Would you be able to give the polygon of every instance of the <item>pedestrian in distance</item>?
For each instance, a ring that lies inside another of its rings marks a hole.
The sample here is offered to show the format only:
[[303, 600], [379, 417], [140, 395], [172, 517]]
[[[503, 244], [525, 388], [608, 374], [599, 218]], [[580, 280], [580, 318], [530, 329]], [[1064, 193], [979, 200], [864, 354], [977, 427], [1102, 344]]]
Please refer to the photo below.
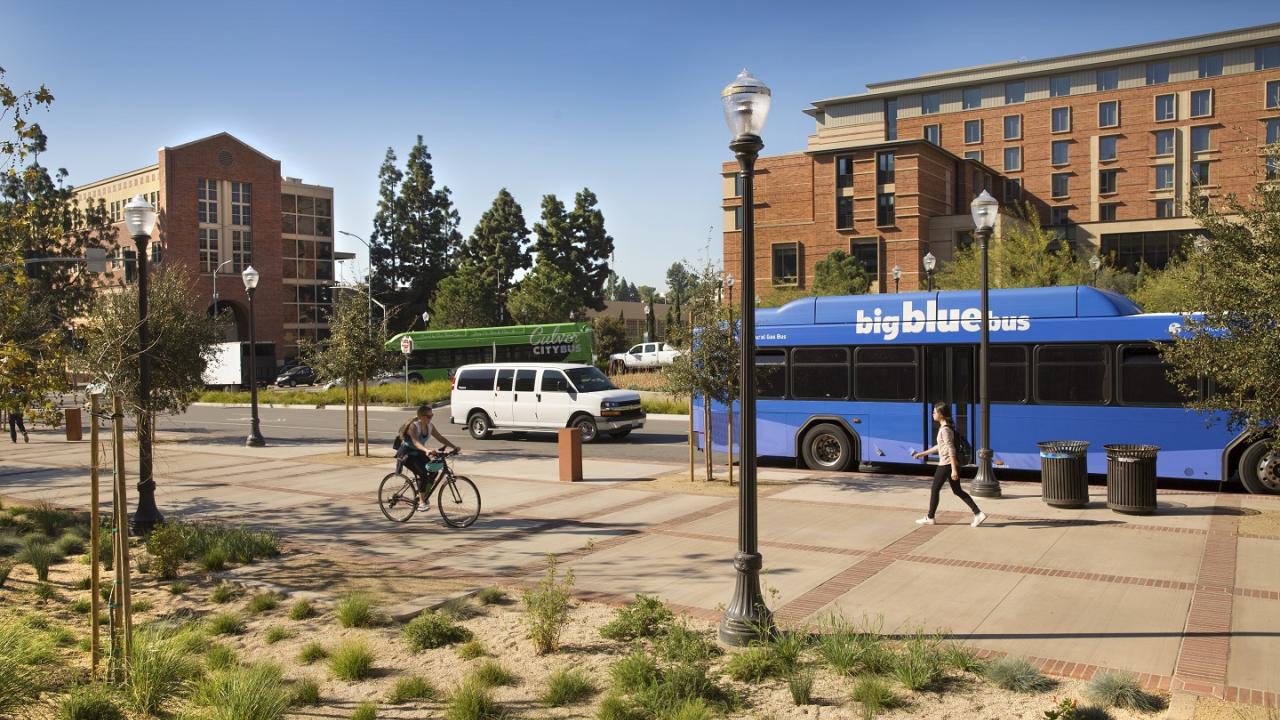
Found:
[[29, 443], [29, 436], [24, 424], [23, 414], [20, 407], [15, 407], [9, 410], [8, 417], [8, 425], [12, 443], [17, 443], [17, 432], [21, 432], [24, 442]]
[[932, 482], [929, 506], [927, 515], [917, 520], [916, 524], [929, 525], [935, 524], [935, 515], [939, 502], [942, 485], [948, 482], [953, 493], [969, 507], [973, 514], [972, 527], [977, 527], [985, 521], [986, 517], [969, 494], [962, 489], [960, 482], [959, 463], [954, 426], [950, 406], [944, 403], [937, 403], [933, 409], [933, 420], [940, 424], [936, 445], [923, 451], [911, 453], [914, 458], [924, 458], [936, 451], [939, 455], [939, 463]]

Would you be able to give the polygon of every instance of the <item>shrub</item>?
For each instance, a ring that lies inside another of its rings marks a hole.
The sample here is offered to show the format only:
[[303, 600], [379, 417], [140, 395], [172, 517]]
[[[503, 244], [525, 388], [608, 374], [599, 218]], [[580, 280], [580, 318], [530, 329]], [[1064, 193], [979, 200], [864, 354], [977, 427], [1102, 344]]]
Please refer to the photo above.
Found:
[[472, 618], [481, 613], [471, 605], [466, 597], [456, 597], [448, 600], [439, 606], [437, 610], [438, 613], [454, 620], [464, 620]]
[[215, 603], [222, 604], [232, 601], [241, 594], [240, 589], [234, 585], [224, 581], [213, 588], [210, 594], [210, 600]]
[[635, 692], [656, 682], [659, 676], [658, 668], [654, 659], [644, 652], [638, 650], [614, 662], [610, 670], [610, 677], [615, 687], [622, 692]]
[[164, 633], [162, 628], [151, 626], [134, 630], [125, 690], [131, 705], [142, 713], [155, 714], [171, 696], [176, 695], [183, 685], [199, 673], [186, 650]]
[[376, 720], [377, 716], [377, 709], [375, 705], [368, 701], [363, 701], [357, 705], [353, 713], [351, 720]]
[[810, 639], [805, 633], [797, 632], [777, 631], [770, 636], [765, 646], [769, 652], [779, 673], [789, 675], [799, 667], [803, 653], [807, 650], [810, 644]]
[[559, 647], [559, 637], [568, 618], [573, 580], [572, 570], [565, 573], [563, 579], [558, 578], [556, 561], [553, 555], [547, 555], [548, 566], [544, 576], [535, 586], [524, 593], [525, 619], [528, 629], [528, 634], [533, 643], [535, 652], [540, 655], [555, 652]]
[[178, 522], [169, 522], [155, 526], [146, 541], [146, 549], [151, 558], [155, 572], [161, 579], [172, 579], [176, 577], [184, 560], [187, 559], [187, 534]]
[[40, 582], [47, 582], [48, 580], [50, 566], [61, 559], [49, 545], [42, 539], [35, 536], [30, 536], [24, 540], [24, 545], [17, 557], [18, 562], [31, 565], [35, 572]]
[[814, 674], [810, 671], [800, 671], [792, 673], [788, 679], [788, 689], [794, 704], [799, 706], [812, 704], [812, 692], [814, 681]]
[[14, 560], [4, 560], [0, 562], [0, 589], [5, 586], [15, 564]]
[[817, 644], [819, 654], [827, 666], [834, 672], [845, 675], [852, 675], [858, 667], [861, 647], [853, 637], [839, 633], [821, 635]]
[[48, 638], [55, 644], [62, 647], [68, 647], [76, 644], [76, 637], [71, 631], [64, 627], [56, 627], [48, 630]]
[[320, 702], [319, 684], [313, 679], [308, 678], [299, 681], [293, 685], [290, 701], [290, 705], [294, 706], [315, 705]]
[[477, 666], [469, 676], [469, 680], [484, 687], [508, 686], [517, 684], [518, 680], [516, 675], [494, 660], [489, 660]]
[[238, 664], [238, 659], [234, 650], [227, 646], [219, 644], [211, 644], [208, 648], [205, 654], [206, 664], [210, 670], [219, 670], [229, 668]]
[[[103, 568], [109, 571], [113, 569], [114, 556], [113, 551], [113, 534], [110, 526], [105, 524], [100, 528], [97, 552], [98, 556], [98, 562], [102, 564]], [[86, 548], [83, 560], [86, 564], [91, 564], [92, 559], [90, 549]]]
[[1116, 672], [1105, 672], [1097, 675], [1091, 680], [1085, 691], [1086, 696], [1091, 702], [1104, 708], [1113, 707], [1136, 710], [1142, 712], [1154, 712], [1163, 708], [1162, 699], [1143, 690], [1139, 684], [1136, 677], [1128, 673]]
[[216, 635], [236, 635], [242, 633], [245, 627], [245, 622], [243, 617], [236, 613], [220, 613], [210, 617], [208, 621], [208, 629], [211, 634]]
[[433, 685], [424, 677], [416, 676], [402, 677], [397, 680], [386, 701], [392, 704], [399, 704], [414, 700], [429, 700], [436, 697], [437, 692]]
[[710, 633], [694, 630], [684, 625], [670, 625], [655, 643], [655, 650], [662, 660], [674, 663], [694, 663], [707, 662], [718, 656], [723, 652], [711, 637]]
[[60, 596], [57, 591], [51, 584], [42, 581], [35, 586], [32, 591], [36, 598], [43, 602], [45, 602], [56, 599]]
[[57, 553], [64, 557], [80, 554], [84, 552], [86, 543], [85, 538], [75, 531], [69, 531], [62, 534], [54, 544], [54, 548]]
[[290, 694], [283, 682], [279, 667], [269, 663], [258, 663], [253, 665], [233, 667], [209, 675], [198, 684], [194, 697], [196, 703], [204, 708], [203, 720], [278, 720], [284, 717], [291, 700]]
[[713, 720], [716, 716], [715, 710], [704, 700], [700, 698], [686, 700], [668, 715], [672, 720]]
[[101, 684], [95, 683], [73, 687], [59, 702], [54, 716], [55, 720], [127, 720], [109, 689]]
[[674, 718], [684, 713], [694, 717], [703, 717], [712, 707], [726, 712], [732, 708], [736, 700], [721, 689], [708, 674], [707, 665], [699, 663], [687, 663], [673, 666], [660, 673], [658, 681], [643, 688], [633, 695], [640, 712], [649, 717]]
[[472, 633], [443, 615], [431, 610], [425, 610], [403, 627], [402, 636], [413, 652], [420, 652], [472, 639]]
[[547, 687], [541, 698], [542, 702], [550, 706], [560, 707], [577, 703], [595, 694], [597, 688], [589, 676], [577, 669], [558, 669], [551, 674], [548, 680]]
[[502, 715], [488, 688], [473, 682], [464, 682], [451, 694], [445, 716], [447, 720], [494, 720]]
[[267, 644], [274, 644], [283, 640], [293, 637], [294, 633], [289, 629], [279, 626], [273, 626], [268, 628], [265, 634], [264, 639]]
[[485, 656], [488, 654], [483, 644], [478, 640], [473, 639], [462, 644], [458, 647], [457, 652], [460, 658], [465, 660], [469, 660]]
[[1024, 658], [1005, 656], [987, 665], [985, 672], [987, 678], [1002, 688], [1013, 691], [1028, 693], [1046, 691], [1056, 686], [1056, 682], [1042, 674], [1037, 668]]
[[607, 640], [627, 641], [639, 638], [655, 638], [674, 622], [674, 615], [659, 598], [637, 594], [634, 601], [616, 611], [613, 620], [600, 628], [600, 635]]
[[861, 704], [863, 719], [870, 720], [875, 717], [883, 710], [890, 709], [900, 706], [901, 700], [894, 694], [889, 686], [883, 679], [874, 675], [865, 674], [856, 678], [851, 694], [851, 699]]
[[83, 598], [78, 598], [69, 605], [70, 610], [78, 614], [89, 614], [92, 606], [90, 600]]
[[247, 608], [250, 613], [259, 614], [270, 611], [278, 607], [280, 601], [278, 596], [270, 592], [257, 594], [250, 598]]
[[313, 617], [316, 613], [315, 609], [309, 601], [305, 599], [299, 599], [291, 605], [288, 615], [291, 620], [299, 621]]
[[339, 624], [345, 628], [365, 628], [380, 624], [381, 618], [375, 598], [370, 594], [363, 592], [354, 592], [347, 595], [339, 601], [336, 607], [336, 613]]
[[480, 604], [485, 606], [505, 603], [508, 599], [505, 591], [496, 587], [491, 586], [482, 589], [476, 593], [474, 597]]
[[598, 710], [596, 716], [597, 720], [645, 720], [645, 716], [629, 702], [624, 698], [614, 693], [605, 697]]
[[781, 669], [778, 665], [775, 657], [766, 646], [753, 646], [737, 652], [731, 655], [724, 668], [725, 672], [734, 679], [745, 682], [757, 682], [780, 673]]
[[151, 610], [153, 606], [150, 600], [143, 599], [132, 600], [130, 607], [131, 606], [132, 611], [139, 613], [147, 612]]
[[92, 579], [90, 576], [86, 576], [75, 582], [73, 586], [75, 590], [87, 591], [91, 589], [92, 585]]
[[183, 595], [191, 589], [190, 583], [183, 581], [178, 581], [171, 584], [167, 588], [170, 594], [175, 595]]
[[366, 642], [362, 640], [347, 640], [340, 644], [332, 653], [329, 658], [329, 667], [333, 675], [339, 679], [350, 681], [357, 681], [365, 679], [371, 675], [374, 658], [374, 654]]
[[30, 522], [42, 533], [48, 537], [52, 537], [65, 528], [75, 525], [77, 518], [76, 514], [70, 511], [59, 509], [45, 501], [38, 501], [31, 506], [19, 509], [26, 518]]
[[200, 556], [199, 561], [201, 568], [207, 572], [219, 572], [225, 570], [228, 561], [227, 552], [222, 546], [214, 546]]
[[328, 651], [318, 642], [311, 642], [302, 647], [300, 654], [300, 661], [305, 664], [311, 664], [317, 661], [327, 658], [329, 655]]
[[939, 641], [936, 637], [915, 633], [903, 642], [902, 651], [894, 656], [891, 671], [894, 677], [909, 690], [916, 691], [936, 681], [942, 676], [945, 666], [939, 647]]

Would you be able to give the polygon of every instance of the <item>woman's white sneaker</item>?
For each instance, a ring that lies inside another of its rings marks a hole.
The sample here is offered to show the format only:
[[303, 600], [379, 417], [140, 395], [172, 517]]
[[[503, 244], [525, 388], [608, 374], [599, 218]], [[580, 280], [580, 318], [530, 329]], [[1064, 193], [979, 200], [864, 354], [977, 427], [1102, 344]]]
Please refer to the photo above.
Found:
[[971, 527], [977, 527], [984, 523], [987, 518], [986, 514], [984, 512], [980, 512], [975, 514], [972, 522], [971, 523]]
[[916, 524], [927, 525], [935, 525], [935, 519], [926, 516], [916, 520]]

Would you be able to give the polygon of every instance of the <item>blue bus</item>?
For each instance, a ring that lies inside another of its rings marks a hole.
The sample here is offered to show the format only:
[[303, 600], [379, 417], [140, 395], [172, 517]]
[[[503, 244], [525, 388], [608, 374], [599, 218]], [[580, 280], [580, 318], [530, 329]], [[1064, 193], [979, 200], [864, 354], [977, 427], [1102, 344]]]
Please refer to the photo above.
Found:
[[[1087, 286], [994, 290], [990, 294], [991, 439], [996, 467], [1036, 471], [1040, 465], [1037, 441], [1088, 440], [1088, 470], [1100, 474], [1106, 471], [1104, 443], [1158, 444], [1157, 472], [1160, 477], [1220, 482], [1238, 479], [1250, 492], [1280, 494], [1280, 458], [1269, 453], [1264, 438], [1229, 431], [1224, 412], [1206, 415], [1187, 409], [1156, 348], [1178, 330], [1180, 315], [1146, 313], [1124, 296]], [[799, 459], [812, 470], [856, 470], [861, 463], [921, 464], [910, 453], [931, 446], [937, 429], [929, 411], [935, 401], [952, 404], [958, 432], [977, 448], [979, 418], [977, 368], [981, 317], [978, 290], [806, 298], [778, 308], [757, 310], [756, 370], [759, 456]], [[728, 433], [723, 405], [712, 411], [712, 447], [723, 451]], [[694, 412], [695, 427], [701, 434], [702, 412]], [[1201, 395], [1213, 390], [1202, 382]]]

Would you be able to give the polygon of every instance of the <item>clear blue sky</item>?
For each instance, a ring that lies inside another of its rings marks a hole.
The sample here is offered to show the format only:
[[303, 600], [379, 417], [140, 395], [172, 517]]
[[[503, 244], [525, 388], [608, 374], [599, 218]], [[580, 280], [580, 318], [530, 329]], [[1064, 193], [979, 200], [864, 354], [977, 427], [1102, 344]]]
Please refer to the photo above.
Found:
[[[403, 159], [418, 133], [432, 152], [437, 179], [452, 188], [466, 235], [503, 185], [516, 196], [532, 226], [545, 192], [567, 199], [584, 185], [596, 191], [616, 244], [617, 270], [634, 283], [662, 286], [670, 262], [701, 257], [710, 232], [713, 257], [719, 259], [721, 223], [719, 165], [730, 157], [718, 93], [744, 65], [773, 88], [774, 105], [765, 131], [766, 155], [802, 150], [814, 124], [802, 111], [813, 99], [862, 91], [864, 84], [948, 68], [1077, 52], [1280, 21], [1275, 1], [1191, 2], [1073, 2], [1048, 13], [1046, 3], [894, 2], [580, 2], [288, 2], [156, 3], [0, 2], [6, 26], [0, 59], [12, 88], [47, 84], [57, 99], [52, 111], [38, 118], [51, 138], [45, 164], [68, 169], [77, 184], [154, 162], [156, 149], [226, 130], [281, 161], [284, 174], [335, 187], [337, 227], [366, 236], [375, 206], [377, 169], [389, 144]], [[339, 249], [356, 249], [343, 237]]]

